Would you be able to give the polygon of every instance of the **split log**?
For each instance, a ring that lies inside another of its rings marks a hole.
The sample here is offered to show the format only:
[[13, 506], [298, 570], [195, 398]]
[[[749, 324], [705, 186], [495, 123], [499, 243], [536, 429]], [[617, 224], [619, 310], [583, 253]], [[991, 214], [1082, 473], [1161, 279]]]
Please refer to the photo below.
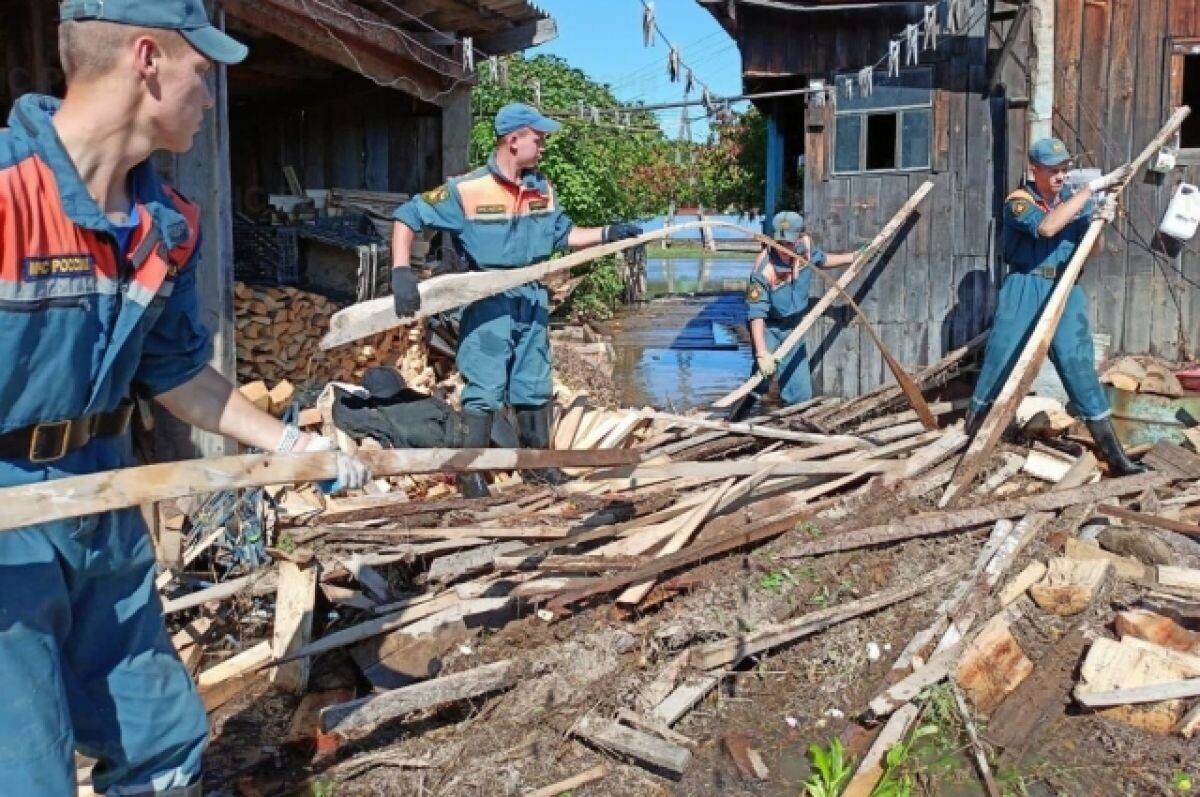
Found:
[[358, 700], [334, 705], [323, 709], [320, 716], [322, 730], [346, 740], [364, 737], [388, 722], [414, 712], [484, 695], [511, 687], [518, 679], [520, 671], [513, 661], [506, 660], [459, 673], [445, 676]]
[[[773, 353], [776, 358], [782, 358], [800, 343], [809, 330], [843, 292], [875, 258], [902, 227], [912, 213], [934, 186], [933, 182], [925, 181], [844, 272], [834, 287], [829, 289]], [[761, 375], [755, 374], [738, 388], [715, 402], [716, 407], [725, 408], [747, 395], [762, 381]]]
[[1043, 578], [1047, 571], [1046, 566], [1039, 561], [1033, 561], [1026, 568], [1004, 587], [999, 596], [1000, 606], [1007, 606], [1016, 600], [1032, 586]]
[[[1163, 684], [1200, 676], [1200, 658], [1187, 656], [1130, 637], [1118, 642], [1104, 638], [1094, 640], [1081, 669], [1081, 682], [1073, 692], [1077, 701], [1085, 701], [1089, 695]], [[1184, 702], [1180, 699], [1167, 699], [1153, 704], [1119, 705], [1103, 709], [1102, 713], [1109, 717], [1153, 732], [1170, 733], [1184, 716]]]
[[[960, 460], [950, 485], [938, 505], [946, 508], [965, 491], [983, 466], [1011, 421], [1020, 402], [1027, 393], [1047, 353], [1073, 287], [1106, 222], [1096, 218], [1090, 224], [1069, 263], [1056, 281], [1054, 288], [994, 403], [983, 420], [971, 444]], [[1139, 170], [1174, 135], [1191, 111], [1185, 106], [1177, 109], [1158, 133], [1132, 162], [1133, 170]], [[1128, 179], [1112, 188], [1111, 196], [1115, 199], [1120, 197], [1133, 174]]]
[[1033, 670], [1033, 665], [1009, 629], [1007, 619], [1003, 613], [993, 618], [966, 647], [954, 673], [954, 679], [962, 688], [977, 710], [986, 714], [995, 709]]
[[1084, 561], [1066, 558], [1054, 558], [1048, 564], [1048, 570], [1044, 579], [1030, 588], [1031, 598], [1045, 611], [1061, 616], [1072, 616], [1085, 610], [1096, 596], [1103, 585], [1110, 569], [1107, 561]]
[[615, 721], [583, 716], [572, 729], [572, 734], [596, 746], [629, 757], [657, 773], [679, 778], [691, 760], [692, 754], [688, 749], [633, 729], [622, 726]]
[[[0, 518], [0, 531], [193, 495], [295, 482], [318, 482], [337, 478], [337, 452], [315, 452], [292, 454], [254, 454], [127, 468], [0, 489], [0, 504], [10, 507]], [[358, 457], [365, 462], [376, 476], [424, 473], [530, 469], [549, 467], [613, 467], [639, 462], [640, 455], [632, 450], [578, 451], [558, 451], [519, 449], [455, 449], [435, 448], [359, 452]]]

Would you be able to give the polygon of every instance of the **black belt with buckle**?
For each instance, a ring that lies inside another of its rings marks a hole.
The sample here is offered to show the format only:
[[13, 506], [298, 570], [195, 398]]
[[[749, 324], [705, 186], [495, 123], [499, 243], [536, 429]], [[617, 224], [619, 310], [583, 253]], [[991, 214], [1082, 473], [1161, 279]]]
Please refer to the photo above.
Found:
[[1012, 270], [1016, 273], [1038, 276], [1052, 280], [1056, 280], [1059, 274], [1059, 270], [1057, 266], [1044, 266], [1042, 267], [1022, 268], [1016, 267]]
[[133, 406], [132, 402], [123, 404], [115, 410], [63, 421], [43, 423], [0, 434], [0, 459], [24, 460], [34, 464], [51, 463], [61, 459], [72, 451], [82, 447], [95, 438], [117, 436], [123, 434], [129, 427]]

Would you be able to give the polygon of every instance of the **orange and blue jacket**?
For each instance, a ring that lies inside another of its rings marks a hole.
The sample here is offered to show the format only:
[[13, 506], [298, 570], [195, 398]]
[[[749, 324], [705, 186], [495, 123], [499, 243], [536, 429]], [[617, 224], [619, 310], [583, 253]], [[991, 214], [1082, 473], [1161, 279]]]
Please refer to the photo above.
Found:
[[486, 165], [463, 176], [450, 179], [445, 185], [415, 197], [395, 211], [394, 218], [420, 234], [426, 227], [450, 233], [474, 267], [483, 270], [517, 268], [548, 260], [554, 252], [567, 248], [567, 239], [575, 224], [558, 205], [552, 185], [545, 176], [534, 170], [526, 170], [515, 183], [500, 173], [493, 156]]
[[0, 432], [112, 410], [137, 391], [150, 397], [171, 390], [197, 375], [210, 359], [210, 336], [201, 324], [196, 287], [201, 211], [163, 183], [148, 162], [139, 165], [129, 177], [140, 225], [133, 232], [126, 257], [121, 257], [112, 226], [82, 181], [51, 123], [60, 102], [47, 96], [25, 95], [14, 104], [7, 129], [0, 130], [0, 364]]

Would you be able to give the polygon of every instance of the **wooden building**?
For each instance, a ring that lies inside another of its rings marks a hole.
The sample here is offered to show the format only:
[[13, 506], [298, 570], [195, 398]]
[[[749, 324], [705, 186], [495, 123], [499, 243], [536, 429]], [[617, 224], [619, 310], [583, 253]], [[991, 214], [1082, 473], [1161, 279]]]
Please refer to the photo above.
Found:
[[[735, 38], [741, 51], [746, 92], [787, 92], [824, 80], [833, 95], [823, 106], [800, 94], [756, 101], [768, 119], [768, 218], [784, 186], [803, 187], [803, 208], [814, 236], [830, 251], [846, 250], [868, 239], [920, 183], [931, 178], [937, 185], [917, 221], [859, 289], [862, 303], [894, 354], [909, 367], [929, 363], [988, 326], [1003, 273], [999, 225], [1003, 198], [1023, 180], [1029, 136], [1059, 135], [1077, 155], [1079, 166], [1109, 169], [1130, 159], [1149, 141], [1176, 105], [1186, 103], [1198, 111], [1182, 131], [1175, 169], [1139, 176], [1126, 192], [1123, 217], [1104, 237], [1104, 252], [1092, 257], [1081, 281], [1090, 298], [1094, 332], [1110, 336], [1112, 353], [1148, 353], [1174, 360], [1194, 359], [1200, 330], [1200, 256], [1191, 245], [1172, 255], [1155, 231], [1179, 183], [1200, 181], [1200, 6], [1195, 0], [967, 0], [958, 35], [941, 32], [935, 49], [921, 51], [918, 63], [902, 66], [899, 78], [887, 79], [888, 41], [924, 18], [924, 4], [854, 0], [700, 0]], [[828, 319], [810, 340], [816, 386], [827, 393], [851, 396], [890, 379], [869, 337], [842, 316]], [[879, 63], [870, 97], [844, 85], [860, 68]], [[936, 3], [944, 27], [949, 3]]]
[[[336, 188], [409, 193], [433, 186], [467, 168], [471, 123], [470, 94], [475, 75], [463, 69], [463, 39], [472, 38], [477, 57], [512, 53], [556, 37], [554, 19], [524, 0], [210, 0], [211, 19], [250, 46], [250, 57], [237, 67], [213, 69], [210, 80], [216, 103], [187, 155], [158, 157], [158, 167], [179, 190], [201, 204], [204, 210], [203, 269], [200, 281], [205, 322], [215, 336], [214, 366], [230, 377], [234, 375], [233, 274], [232, 213], [261, 208], [271, 193], [287, 193], [283, 167], [292, 165], [306, 188]], [[16, 98], [29, 91], [61, 95], [64, 87], [56, 43], [57, 2], [53, 0], [9, 0], [0, 5], [0, 38], [5, 48], [5, 79], [0, 82], [0, 105], [7, 109]], [[178, 434], [158, 437], [178, 441], [160, 452], [164, 457], [225, 452], [225, 441], [194, 434], [195, 447]]]

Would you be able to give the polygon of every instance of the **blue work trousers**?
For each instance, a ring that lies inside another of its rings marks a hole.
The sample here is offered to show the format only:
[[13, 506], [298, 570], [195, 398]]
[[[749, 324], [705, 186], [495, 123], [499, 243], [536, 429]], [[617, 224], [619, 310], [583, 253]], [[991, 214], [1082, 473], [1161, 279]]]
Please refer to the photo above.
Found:
[[[972, 408], [977, 412], [984, 412], [996, 398], [1028, 339], [1055, 285], [1055, 281], [1037, 274], [1012, 273], [1006, 278], [999, 294], [996, 315], [988, 341], [982, 368], [972, 397]], [[1050, 346], [1049, 355], [1065, 388], [1074, 412], [1085, 420], [1098, 420], [1111, 416], [1111, 407], [1099, 381], [1094, 362], [1094, 345], [1089, 321], [1086, 297], [1081, 287], [1075, 285], [1071, 290], [1065, 309]]]
[[457, 365], [465, 383], [461, 399], [464, 410], [476, 413], [497, 412], [506, 404], [531, 407], [545, 405], [552, 397], [551, 355], [548, 331], [549, 321], [548, 295], [544, 285], [532, 283], [471, 303], [463, 311], [460, 326], [460, 340], [457, 352]]
[[[774, 378], [778, 379], [781, 399], [787, 405], [797, 404], [811, 399], [813, 394], [809, 364], [805, 345], [801, 343], [778, 362]], [[764, 335], [766, 344], [771, 351], [776, 351], [791, 332], [794, 326], [774, 326], [768, 321], [765, 326]], [[767, 395], [771, 383], [770, 379], [764, 379], [755, 387], [755, 392], [759, 397]], [[756, 364], [752, 373], [759, 373]]]
[[[207, 740], [207, 718], [196, 689], [168, 637], [156, 588], [154, 552], [139, 510], [131, 509], [0, 532], [0, 681], [5, 693], [0, 718], [0, 796], [73, 797], [77, 793], [75, 750], [99, 760], [92, 774], [95, 791], [109, 795], [144, 795], [187, 786], [200, 779], [202, 754]], [[55, 470], [0, 460], [0, 485], [9, 486], [127, 465], [117, 450], [122, 443], [101, 440], [69, 455]]]

